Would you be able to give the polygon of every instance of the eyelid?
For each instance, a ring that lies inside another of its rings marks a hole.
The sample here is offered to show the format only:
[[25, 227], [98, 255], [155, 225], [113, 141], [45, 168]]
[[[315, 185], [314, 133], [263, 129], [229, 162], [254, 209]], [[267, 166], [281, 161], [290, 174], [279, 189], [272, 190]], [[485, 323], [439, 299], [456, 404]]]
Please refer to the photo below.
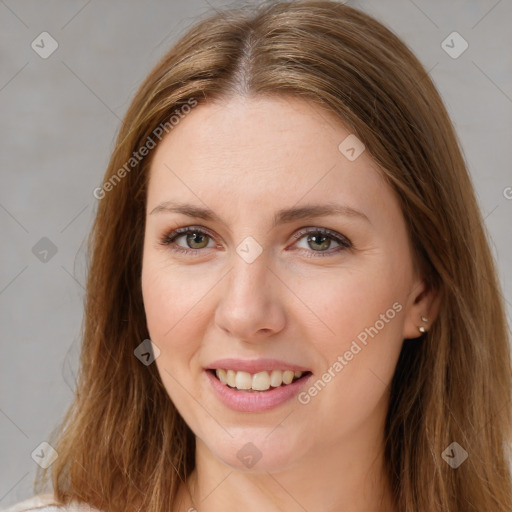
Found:
[[351, 241], [344, 235], [342, 234], [327, 228], [317, 227], [310, 226], [310, 227], [301, 228], [298, 232], [292, 234], [291, 237], [295, 239], [301, 239], [305, 234], [312, 233], [320, 233], [331, 237], [336, 240], [340, 244], [352, 247], [353, 245]]
[[[346, 236], [327, 228], [312, 226], [307, 226], [300, 229], [290, 236], [295, 240], [299, 240], [309, 233], [319, 233], [329, 237], [340, 245], [336, 248], [325, 251], [316, 251], [300, 248], [296, 249], [312, 253], [316, 253], [320, 257], [333, 255], [348, 249], [355, 249], [354, 244]], [[165, 246], [170, 246], [178, 238], [191, 232], [195, 232], [209, 236], [212, 240], [216, 240], [216, 236], [206, 227], [192, 225], [174, 229], [170, 233], [166, 234], [161, 238], [160, 243]], [[177, 245], [171, 249], [179, 253], [197, 255], [206, 249], [206, 247], [201, 249], [186, 248]]]
[[[171, 232], [165, 232], [163, 236], [160, 239], [160, 244], [165, 246], [169, 246], [173, 245], [176, 239], [189, 233], [190, 232], [194, 232], [206, 235], [213, 240], [217, 240], [214, 234], [207, 228], [200, 226], [186, 226], [171, 230]], [[191, 254], [197, 254], [205, 249], [197, 249], [181, 247], [176, 245], [177, 246], [171, 248], [173, 251]]]
[[178, 227], [165, 230], [164, 234], [161, 237], [162, 240], [166, 240], [170, 241], [171, 239], [190, 232], [198, 232], [203, 233], [209, 236], [214, 239], [217, 239], [218, 236], [214, 232], [203, 226], [195, 225], [190, 225], [188, 226]]

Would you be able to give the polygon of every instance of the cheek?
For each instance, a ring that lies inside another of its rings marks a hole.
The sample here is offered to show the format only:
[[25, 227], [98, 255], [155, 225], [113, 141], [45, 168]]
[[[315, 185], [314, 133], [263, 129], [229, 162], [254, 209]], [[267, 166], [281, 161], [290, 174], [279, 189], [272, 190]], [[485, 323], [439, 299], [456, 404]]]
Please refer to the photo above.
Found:
[[[321, 319], [321, 324], [315, 320], [315, 329], [323, 328], [314, 333], [312, 323], [310, 338], [321, 358], [324, 367], [317, 376], [317, 384], [309, 393], [313, 407], [322, 409], [327, 416], [334, 417], [341, 410], [350, 411], [351, 418], [346, 418], [347, 427], [354, 426], [364, 420], [374, 409], [385, 393], [394, 373], [402, 342], [401, 334], [403, 329], [404, 303], [407, 270], [397, 274], [397, 268], [391, 261], [375, 256], [373, 263], [356, 268], [345, 268], [337, 272], [330, 269], [325, 278], [316, 279], [314, 287], [311, 280], [304, 280], [300, 293], [304, 297], [308, 297], [308, 303]], [[308, 396], [303, 396], [304, 402], [308, 400]]]
[[392, 340], [400, 332], [402, 315], [398, 312], [403, 301], [404, 293], [404, 282], [392, 267], [375, 262], [374, 263], [336, 269], [326, 269], [325, 273], [302, 279], [300, 287], [295, 288], [297, 294], [309, 311], [297, 321], [304, 327], [307, 320], [310, 329], [316, 329], [317, 333], [311, 332], [311, 340], [315, 340], [320, 351], [332, 359], [333, 355], [348, 350], [352, 340], [361, 334], [360, 339], [364, 341], [366, 329], [376, 325], [380, 339], [385, 332]]
[[192, 347], [188, 336], [184, 335], [184, 329], [190, 329], [191, 325], [190, 321], [193, 316], [193, 303], [185, 283], [177, 275], [159, 267], [155, 262], [148, 259], [143, 263], [142, 280], [142, 291], [148, 332], [151, 340], [160, 350], [160, 355], [156, 360], [156, 365], [170, 395], [172, 395], [173, 381], [166, 372], [178, 377], [180, 381], [185, 377], [176, 375], [183, 366], [183, 361], [190, 359]]
[[175, 341], [184, 340], [184, 336], [180, 335], [186, 330], [189, 334], [197, 323], [197, 319], [201, 314], [201, 301], [213, 284], [194, 275], [191, 269], [183, 268], [178, 269], [169, 265], [159, 257], [150, 256], [144, 260], [142, 275], [142, 290], [148, 328], [154, 342], [159, 341], [165, 345]]
[[190, 364], [199, 346], [193, 342], [202, 338], [193, 331], [198, 327], [196, 305], [199, 299], [197, 286], [191, 285], [189, 278], [163, 264], [159, 257], [149, 257], [144, 260], [141, 279], [143, 298], [148, 331], [151, 340], [160, 350], [160, 354], [155, 363], [167, 393], [174, 404], [183, 416], [190, 420], [194, 414], [194, 408], [188, 394], [185, 390], [192, 389], [194, 380], [197, 376], [190, 371], [195, 368]]

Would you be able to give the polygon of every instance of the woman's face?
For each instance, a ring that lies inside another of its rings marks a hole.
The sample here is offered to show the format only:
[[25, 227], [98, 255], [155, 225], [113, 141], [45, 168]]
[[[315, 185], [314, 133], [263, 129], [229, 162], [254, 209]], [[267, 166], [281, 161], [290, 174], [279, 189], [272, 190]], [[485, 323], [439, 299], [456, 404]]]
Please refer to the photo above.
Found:
[[361, 143], [331, 115], [298, 98], [250, 99], [234, 98], [226, 102], [196, 106], [155, 149], [148, 188], [142, 279], [143, 296], [150, 338], [160, 351], [156, 364], [168, 394], [196, 436], [201, 450], [235, 468], [273, 471], [288, 468], [342, 447], [367, 446], [381, 435], [388, 402], [388, 392], [403, 339], [418, 337], [421, 323], [423, 281], [415, 274], [404, 220], [396, 198]]

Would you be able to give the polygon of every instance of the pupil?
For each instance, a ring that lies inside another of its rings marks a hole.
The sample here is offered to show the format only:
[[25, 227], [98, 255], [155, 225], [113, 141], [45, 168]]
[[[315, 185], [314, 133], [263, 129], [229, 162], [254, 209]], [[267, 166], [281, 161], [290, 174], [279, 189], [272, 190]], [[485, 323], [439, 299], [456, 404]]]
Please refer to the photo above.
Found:
[[188, 239], [189, 245], [192, 244], [198, 243], [201, 244], [201, 241], [197, 242], [196, 240], [198, 236], [200, 238], [198, 239], [205, 238], [205, 236], [199, 233], [195, 232], [194, 232], [190, 234], [189, 233]]
[[[320, 248], [328, 248], [330, 242], [326, 236], [312, 235], [310, 235], [310, 242], [313, 238], [315, 244], [323, 246]], [[317, 241], [320, 239], [322, 242]], [[326, 241], [327, 239], [327, 243], [325, 243]]]

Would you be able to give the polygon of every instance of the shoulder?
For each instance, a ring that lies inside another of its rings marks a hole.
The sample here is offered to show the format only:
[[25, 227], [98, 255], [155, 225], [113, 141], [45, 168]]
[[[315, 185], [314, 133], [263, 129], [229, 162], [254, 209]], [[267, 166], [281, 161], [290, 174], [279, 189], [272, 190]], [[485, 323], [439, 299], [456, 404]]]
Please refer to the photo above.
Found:
[[52, 494], [41, 494], [17, 503], [6, 509], [2, 509], [2, 512], [101, 512], [92, 508], [85, 504], [73, 503], [65, 505], [62, 505], [57, 502]]

